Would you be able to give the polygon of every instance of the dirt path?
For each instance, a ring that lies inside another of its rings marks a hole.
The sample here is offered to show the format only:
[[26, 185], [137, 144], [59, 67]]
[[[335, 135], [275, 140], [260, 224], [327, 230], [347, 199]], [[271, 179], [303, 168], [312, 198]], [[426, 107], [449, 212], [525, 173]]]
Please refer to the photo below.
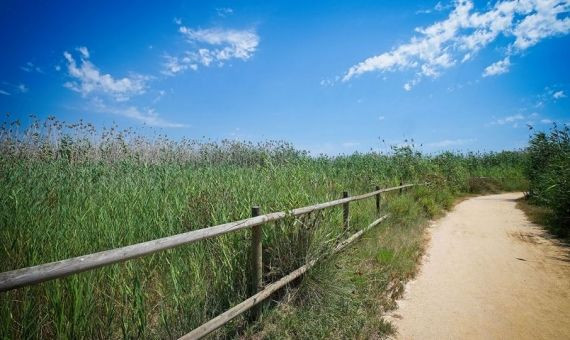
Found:
[[397, 338], [412, 339], [570, 339], [570, 259], [568, 249], [547, 238], [540, 229], [528, 221], [524, 213], [515, 207], [515, 201], [521, 194], [512, 193], [472, 198], [461, 203], [444, 218], [438, 221], [430, 228], [431, 240], [418, 277], [407, 285], [403, 299], [398, 302], [399, 307], [388, 319], [394, 323], [398, 330]]

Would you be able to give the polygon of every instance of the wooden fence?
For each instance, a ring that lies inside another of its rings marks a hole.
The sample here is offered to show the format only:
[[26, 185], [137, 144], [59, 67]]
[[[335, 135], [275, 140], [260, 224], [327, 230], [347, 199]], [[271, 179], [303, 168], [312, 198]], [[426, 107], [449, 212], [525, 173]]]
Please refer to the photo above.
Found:
[[[242, 220], [218, 225], [163, 238], [59, 261], [0, 273], [0, 292], [6, 291], [55, 279], [144, 256], [168, 249], [252, 227], [251, 251], [252, 255], [252, 262], [251, 297], [185, 335], [180, 339], [194, 339], [203, 337], [244, 312], [254, 307], [273, 293], [304, 273], [312, 267], [322, 258], [314, 259], [277, 281], [268, 285], [262, 289], [262, 224], [283, 219], [289, 216], [300, 216], [311, 212], [341, 205], [343, 206], [343, 225], [347, 230], [349, 226], [349, 203], [372, 197], [376, 197], [376, 210], [380, 213], [380, 202], [382, 193], [398, 190], [400, 192], [417, 184], [400, 184], [400, 186], [382, 189], [376, 185], [376, 191], [350, 197], [347, 192], [343, 192], [343, 198], [306, 207], [294, 209], [288, 212], [276, 212], [260, 215], [260, 207], [252, 207], [252, 217]], [[379, 218], [366, 227], [339, 244], [331, 254], [339, 251], [358, 238], [365, 232], [385, 219], [387, 215]]]

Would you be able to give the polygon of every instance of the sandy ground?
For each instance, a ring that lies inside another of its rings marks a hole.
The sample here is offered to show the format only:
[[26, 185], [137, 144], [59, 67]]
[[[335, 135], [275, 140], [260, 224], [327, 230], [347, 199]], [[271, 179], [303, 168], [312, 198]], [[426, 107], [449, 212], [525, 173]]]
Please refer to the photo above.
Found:
[[387, 318], [398, 328], [397, 338], [406, 339], [570, 339], [570, 260], [568, 249], [548, 237], [535, 225], [529, 222], [523, 212], [517, 209], [515, 200], [523, 195], [519, 193], [504, 194], [472, 198], [461, 203], [443, 219], [435, 222], [429, 230], [431, 240], [419, 274], [416, 279], [408, 284], [402, 300], [398, 301], [399, 308]]

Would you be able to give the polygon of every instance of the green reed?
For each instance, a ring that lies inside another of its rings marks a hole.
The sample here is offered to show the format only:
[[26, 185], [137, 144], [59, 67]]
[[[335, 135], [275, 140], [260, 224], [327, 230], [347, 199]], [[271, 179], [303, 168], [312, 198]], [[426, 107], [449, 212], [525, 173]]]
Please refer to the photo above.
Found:
[[[387, 187], [404, 183], [430, 181], [430, 186], [419, 190], [417, 214], [433, 215], [456, 194], [470, 191], [469, 179], [478, 176], [494, 177], [499, 189], [518, 189], [526, 185], [522, 174], [523, 154], [516, 152], [465, 155], [446, 153], [434, 156], [422, 155], [411, 147], [395, 148], [388, 154], [369, 153], [335, 157], [312, 156], [283, 142], [252, 143], [237, 141], [214, 141], [171, 140], [161, 135], [142, 135], [131, 129], [119, 130], [116, 126], [98, 132], [93, 125], [83, 122], [67, 124], [51, 117], [45, 121], [34, 120], [26, 127], [6, 119], [0, 130], [0, 271], [6, 271], [128, 245], [249, 217], [251, 205], [260, 205], [263, 212], [281, 211], [336, 199], [346, 190], [352, 195], [372, 191], [376, 185]], [[0, 294], [0, 334], [8, 338], [169, 338], [178, 337], [248, 297], [249, 259], [249, 231], [241, 231], [123, 263]], [[342, 213], [339, 207], [295, 219], [290, 218], [263, 226], [265, 282], [271, 282], [303, 264], [306, 259], [326, 252], [349, 233], [342, 228]], [[376, 216], [372, 201], [350, 205], [353, 231], [366, 225]], [[230, 337], [247, 328], [247, 318], [240, 318], [216, 333], [217, 337]], [[391, 203], [390, 208], [399, 216], [413, 211]], [[379, 255], [383, 262], [388, 255]]]

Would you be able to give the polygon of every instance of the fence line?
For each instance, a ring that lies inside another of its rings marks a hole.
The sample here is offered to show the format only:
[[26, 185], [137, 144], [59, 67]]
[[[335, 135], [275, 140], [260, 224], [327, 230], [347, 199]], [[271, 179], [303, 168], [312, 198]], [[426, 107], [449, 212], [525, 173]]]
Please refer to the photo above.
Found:
[[[376, 212], [380, 212], [381, 193], [399, 190], [400, 194], [407, 188], [414, 186], [419, 184], [409, 184], [403, 185], [401, 181], [399, 186], [381, 189], [377, 185], [375, 191], [351, 197], [344, 190], [343, 198], [296, 209], [286, 212], [277, 212], [259, 215], [260, 209], [257, 205], [251, 208], [252, 217], [238, 221], [218, 225], [136, 244], [40, 265], [0, 273], [0, 292], [6, 291], [47, 281], [151, 254], [164, 250], [233, 232], [247, 228], [252, 228], [251, 249], [252, 258], [251, 269], [251, 297], [214, 318], [185, 335], [180, 339], [191, 339], [200, 338], [210, 333], [244, 312], [254, 307], [267, 298], [274, 292], [302, 275], [320, 260], [339, 251], [357, 239], [367, 231], [386, 219], [388, 215], [383, 216], [374, 221], [369, 225], [338, 244], [330, 254], [311, 260], [301, 267], [275, 282], [263, 287], [262, 247], [261, 230], [263, 224], [293, 216], [298, 216], [331, 207], [343, 205], [343, 226], [345, 230], [349, 230], [349, 203], [375, 196], [376, 200]], [[256, 306], [253, 312], [254, 317], [259, 314], [259, 310]]]
[[297, 216], [335, 206], [368, 198], [381, 193], [407, 188], [416, 184], [407, 184], [395, 187], [382, 189], [356, 196], [336, 200], [296, 209], [289, 212], [276, 212], [218, 225], [188, 232], [136, 244], [49, 263], [0, 273], [0, 292], [2, 292], [59, 278], [108, 265], [125, 261], [183, 245], [218, 236], [243, 229], [264, 224], [268, 222], [280, 220], [290, 216]]
[[[199, 339], [207, 335], [218, 328], [260, 303], [267, 298], [273, 293], [292, 281], [302, 275], [315, 265], [319, 261], [325, 258], [326, 256], [310, 260], [304, 265], [275, 282], [268, 285], [262, 290], [235, 306], [193, 330], [179, 339], [184, 340]], [[366, 232], [387, 218], [389, 215], [384, 215], [350, 237], [337, 245], [333, 251], [328, 256], [332, 255], [339, 252]]]

